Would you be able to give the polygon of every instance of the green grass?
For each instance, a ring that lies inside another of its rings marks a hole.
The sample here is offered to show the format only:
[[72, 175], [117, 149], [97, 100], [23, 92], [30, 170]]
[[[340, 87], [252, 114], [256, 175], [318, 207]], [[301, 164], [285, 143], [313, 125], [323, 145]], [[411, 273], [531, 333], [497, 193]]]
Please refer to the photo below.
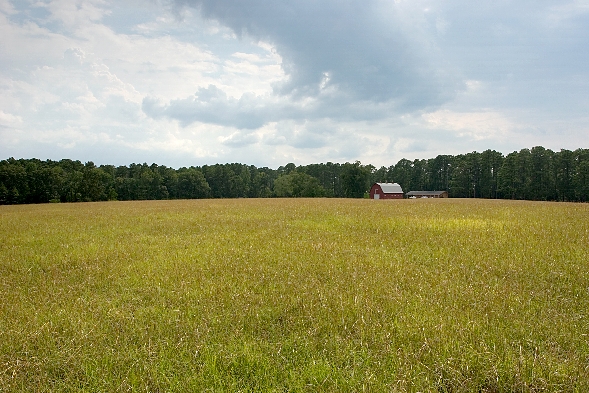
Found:
[[589, 391], [589, 204], [580, 204], [471, 200], [418, 200], [384, 201], [321, 199], [266, 199], [133, 202], [0, 206], [0, 392], [63, 391], [111, 392], [238, 391], [395, 391], [484, 392]]

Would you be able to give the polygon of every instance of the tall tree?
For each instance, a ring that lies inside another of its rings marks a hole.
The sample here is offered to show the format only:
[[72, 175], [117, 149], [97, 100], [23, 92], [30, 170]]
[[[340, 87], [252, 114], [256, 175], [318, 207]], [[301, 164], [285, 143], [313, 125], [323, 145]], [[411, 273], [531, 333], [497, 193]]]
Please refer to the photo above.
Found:
[[274, 192], [277, 197], [318, 197], [325, 196], [325, 191], [319, 182], [319, 180], [305, 173], [294, 171], [287, 175], [283, 175], [277, 178], [274, 183]]
[[393, 167], [389, 167], [389, 172], [391, 176], [392, 181], [397, 183], [403, 188], [404, 192], [408, 192], [414, 190], [421, 191], [413, 188], [412, 179], [413, 163], [407, 159], [403, 158], [397, 162]]
[[349, 198], [362, 198], [369, 188], [369, 177], [370, 173], [368, 169], [362, 166], [360, 160], [353, 163], [345, 163], [343, 166], [341, 176], [344, 195]]
[[530, 177], [529, 182], [529, 198], [537, 200], [552, 200], [556, 198], [555, 191], [555, 181], [552, 169], [554, 152], [546, 149], [540, 146], [535, 146], [530, 151], [530, 169], [529, 173]]
[[436, 158], [427, 160], [427, 168], [426, 172], [428, 176], [427, 183], [427, 188], [431, 190], [448, 190], [452, 165], [451, 164], [451, 156], [447, 155], [438, 155]]
[[492, 150], [487, 150], [480, 154], [480, 168], [479, 191], [479, 196], [483, 198], [498, 198], [498, 175], [504, 160], [503, 155], [499, 152]]
[[575, 188], [573, 182], [575, 175], [575, 158], [573, 152], [569, 150], [563, 149], [555, 156], [556, 187], [557, 199], [563, 201], [573, 201], [575, 197]]
[[194, 199], [207, 198], [210, 194], [210, 187], [201, 171], [193, 167], [187, 169], [185, 168], [179, 171], [178, 176], [178, 197], [181, 199]]

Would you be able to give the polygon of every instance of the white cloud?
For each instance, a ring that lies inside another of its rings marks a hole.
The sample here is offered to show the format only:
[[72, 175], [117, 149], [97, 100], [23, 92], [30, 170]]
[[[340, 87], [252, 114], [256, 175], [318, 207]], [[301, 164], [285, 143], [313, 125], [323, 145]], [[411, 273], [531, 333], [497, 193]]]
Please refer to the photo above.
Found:
[[46, 8], [50, 12], [51, 16], [48, 20], [57, 22], [67, 29], [74, 31], [99, 21], [106, 15], [110, 13], [108, 6], [108, 2], [104, 0], [52, 0], [49, 2], [37, 2], [34, 6]]
[[469, 137], [477, 140], [495, 138], [502, 138], [522, 127], [511, 121], [505, 116], [499, 112], [491, 111], [466, 113], [454, 112], [447, 110], [439, 110], [434, 112], [422, 115], [426, 126], [431, 129], [435, 129], [452, 132], [461, 137]]
[[4, 14], [11, 15], [16, 13], [16, 11], [14, 7], [10, 1], [8, 0], [0, 0], [0, 12]]
[[0, 129], [5, 128], [17, 128], [21, 126], [23, 122], [23, 121], [22, 117], [13, 115], [14, 114], [7, 113], [1, 110], [0, 111]]
[[574, 19], [589, 13], [589, 3], [584, 0], [572, 0], [574, 1], [563, 2], [557, 5], [552, 6], [547, 9], [546, 16], [546, 20], [548, 21], [548, 25], [553, 28], [566, 27], [566, 23]]
[[236, 131], [227, 136], [221, 136], [218, 138], [221, 143], [228, 146], [235, 147], [241, 147], [250, 145], [255, 143], [259, 141], [259, 136], [254, 132], [244, 132]]

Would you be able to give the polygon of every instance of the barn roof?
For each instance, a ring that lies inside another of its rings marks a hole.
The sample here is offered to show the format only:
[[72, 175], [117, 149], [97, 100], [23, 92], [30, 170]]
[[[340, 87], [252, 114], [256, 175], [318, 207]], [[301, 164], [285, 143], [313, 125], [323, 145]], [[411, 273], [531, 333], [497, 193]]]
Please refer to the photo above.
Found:
[[403, 191], [401, 187], [398, 183], [375, 183], [377, 184], [381, 187], [382, 191], [387, 194], [392, 193], [403, 193]]

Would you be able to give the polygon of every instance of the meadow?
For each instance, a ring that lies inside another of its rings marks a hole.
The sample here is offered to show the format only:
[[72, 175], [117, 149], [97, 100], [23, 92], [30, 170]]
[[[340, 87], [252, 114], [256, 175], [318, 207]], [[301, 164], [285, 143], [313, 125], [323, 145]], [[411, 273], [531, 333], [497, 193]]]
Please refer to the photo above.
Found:
[[230, 199], [214, 200], [119, 202], [0, 206], [0, 392], [174, 392], [193, 391], [238, 392], [419, 392], [589, 392], [589, 204], [456, 199], [379, 201], [346, 199]]

